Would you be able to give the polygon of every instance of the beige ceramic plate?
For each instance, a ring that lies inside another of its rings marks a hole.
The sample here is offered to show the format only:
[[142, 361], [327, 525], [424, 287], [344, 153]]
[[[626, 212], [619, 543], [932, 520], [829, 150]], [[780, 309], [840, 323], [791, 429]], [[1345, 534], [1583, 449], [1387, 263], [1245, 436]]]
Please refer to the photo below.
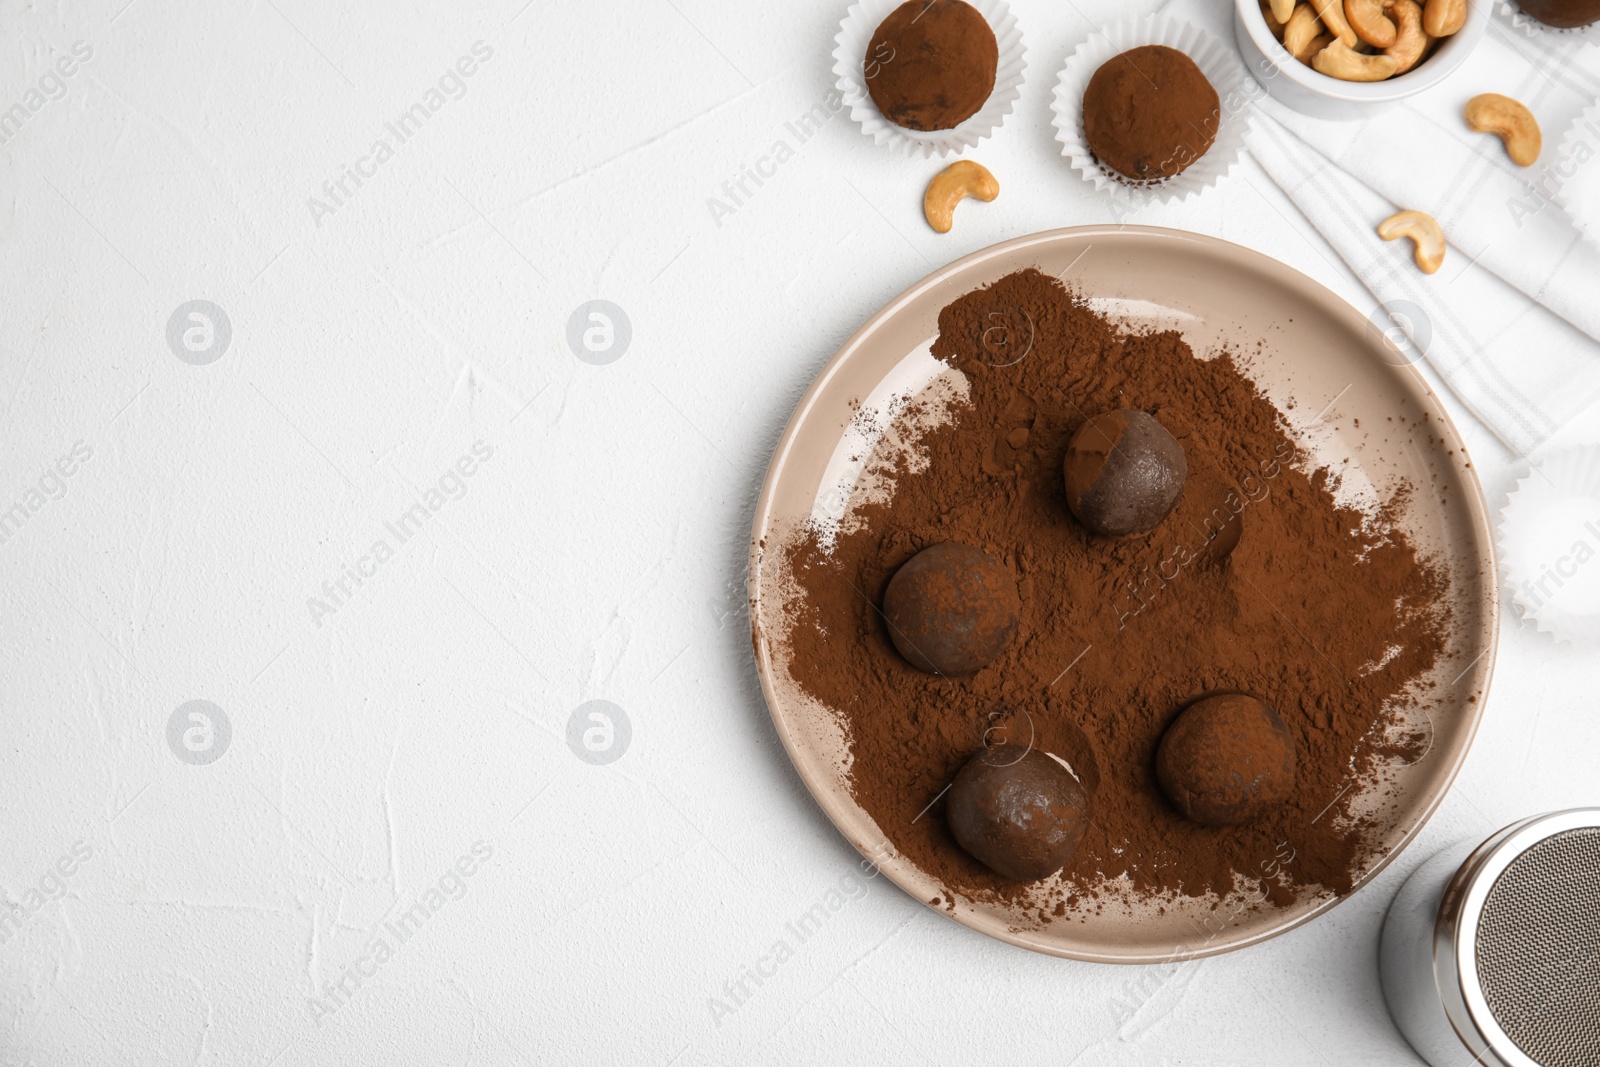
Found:
[[[921, 388], [941, 369], [928, 353], [940, 309], [964, 293], [1027, 266], [1063, 277], [1102, 310], [1131, 324], [1178, 327], [1201, 356], [1227, 341], [1251, 352], [1266, 342], [1248, 369], [1263, 391], [1301, 427], [1297, 440], [1320, 463], [1340, 466], [1345, 489], [1387, 499], [1404, 483], [1433, 489], [1415, 494], [1403, 522], [1423, 552], [1434, 555], [1451, 574], [1455, 637], [1434, 677], [1436, 701], [1413, 727], [1432, 732], [1432, 747], [1412, 764], [1393, 768], [1387, 786], [1362, 786], [1360, 809], [1375, 808], [1386, 856], [1361, 875], [1362, 885], [1415, 836], [1447, 791], [1472, 741], [1492, 671], [1498, 611], [1492, 532], [1481, 490], [1458, 435], [1438, 399], [1364, 316], [1316, 282], [1263, 255], [1216, 239], [1180, 231], [1131, 226], [1065, 229], [1019, 238], [967, 256], [921, 281], [878, 312], [838, 352], [800, 402], [777, 448], [757, 508], [750, 561], [751, 618], [760, 676], [774, 723], [803, 781], [843, 835], [913, 897], [925, 902], [948, 892], [895, 850], [850, 794], [846, 779], [848, 744], [834, 715], [801, 692], [789, 675], [783, 638], [787, 598], [794, 594], [782, 573], [782, 540], [813, 516], [838, 515], [864, 442], [855, 404]], [[1274, 937], [1336, 905], [1338, 898], [1320, 893], [1284, 909], [1238, 912], [1218, 934], [1215, 905], [1204, 902], [1126, 912], [1040, 926], [1004, 905], [959, 899], [950, 915], [975, 930], [1035, 951], [1093, 961], [1134, 963], [1219, 953]], [[1380, 434], [1369, 429], [1416, 422], [1430, 416], [1433, 434]]]

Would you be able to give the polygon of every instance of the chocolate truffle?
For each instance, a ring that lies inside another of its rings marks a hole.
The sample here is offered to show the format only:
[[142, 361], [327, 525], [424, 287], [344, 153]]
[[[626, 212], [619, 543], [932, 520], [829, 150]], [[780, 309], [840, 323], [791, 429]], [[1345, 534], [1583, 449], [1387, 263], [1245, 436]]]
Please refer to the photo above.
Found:
[[1182, 447], [1154, 417], [1143, 411], [1127, 409], [1100, 414], [1082, 425], [1071, 440], [1063, 463], [1068, 507], [1089, 530], [1106, 537], [1151, 531], [1167, 516], [1181, 495], [1187, 476], [1187, 464]]
[[1014, 745], [998, 745], [976, 754], [957, 774], [948, 792], [947, 819], [951, 832], [962, 848], [996, 873], [1012, 881], [1033, 881], [1050, 876], [1071, 861], [1088, 822], [1088, 797], [1074, 776], [1054, 758], [1038, 750]]
[[1219, 468], [1212, 466], [1191, 472], [1185, 484], [1184, 494], [1193, 505], [1192, 511], [1194, 530], [1199, 539], [1199, 548], [1194, 554], [1202, 562], [1214, 564], [1225, 563], [1239, 543], [1243, 533], [1243, 511], [1246, 505], [1246, 497]]
[[954, 128], [980, 110], [995, 87], [999, 50], [994, 33], [981, 13], [961, 0], [909, 0], [890, 13], [873, 34], [864, 66], [869, 94], [883, 115], [897, 125], [921, 132]]
[[890, 581], [883, 597], [883, 612], [892, 641], [903, 656], [917, 669], [941, 675], [963, 675], [973, 673], [1004, 653], [1020, 625], [1021, 603], [1015, 578], [1007, 566], [982, 550], [959, 543], [941, 543], [923, 550], [901, 566]]
[[1209, 826], [1229, 826], [1253, 821], [1283, 803], [1293, 791], [1296, 775], [1295, 740], [1287, 725], [1270, 705], [1253, 696], [1232, 693], [1205, 697], [1187, 706], [1168, 728], [1158, 747], [1156, 766], [1158, 781], [1173, 804], [1189, 819]]
[[1193, 61], [1183, 53], [1167, 46], [1149, 45], [1128, 50], [1106, 61], [1092, 76], [1083, 98], [1084, 135], [1089, 148], [1101, 164], [1132, 182], [1143, 183], [1158, 181], [1181, 173], [1214, 144], [1220, 118], [1219, 95]]
[[1518, 0], [1518, 5], [1524, 13], [1549, 26], [1560, 28], [1572, 28], [1586, 26], [1600, 19], [1600, 0]]

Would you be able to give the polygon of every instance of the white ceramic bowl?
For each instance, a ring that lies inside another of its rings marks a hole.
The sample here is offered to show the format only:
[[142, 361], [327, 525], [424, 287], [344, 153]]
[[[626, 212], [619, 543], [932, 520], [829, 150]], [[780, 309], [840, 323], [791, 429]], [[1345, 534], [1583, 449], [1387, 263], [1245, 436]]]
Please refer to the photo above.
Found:
[[1466, 22], [1460, 31], [1443, 42], [1435, 52], [1409, 72], [1384, 81], [1366, 83], [1348, 82], [1322, 74], [1290, 56], [1273, 35], [1262, 14], [1258, 0], [1235, 0], [1235, 24], [1237, 41], [1246, 66], [1271, 96], [1297, 111], [1319, 118], [1354, 119], [1370, 115], [1374, 109], [1440, 84], [1454, 72], [1486, 33], [1493, 15], [1491, 3], [1469, 0]]

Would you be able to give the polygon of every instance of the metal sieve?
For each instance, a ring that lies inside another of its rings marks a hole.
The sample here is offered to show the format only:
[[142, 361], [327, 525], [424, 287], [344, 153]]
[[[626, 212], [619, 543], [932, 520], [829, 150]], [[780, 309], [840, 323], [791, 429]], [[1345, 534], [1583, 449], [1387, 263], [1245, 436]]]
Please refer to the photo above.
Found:
[[1416, 1051], [1436, 1067], [1595, 1067], [1600, 1064], [1600, 808], [1584, 808], [1536, 816], [1511, 825], [1481, 843], [1468, 842], [1447, 849], [1422, 864], [1402, 886], [1385, 919], [1380, 952], [1380, 969], [1385, 996], [1397, 1025]]

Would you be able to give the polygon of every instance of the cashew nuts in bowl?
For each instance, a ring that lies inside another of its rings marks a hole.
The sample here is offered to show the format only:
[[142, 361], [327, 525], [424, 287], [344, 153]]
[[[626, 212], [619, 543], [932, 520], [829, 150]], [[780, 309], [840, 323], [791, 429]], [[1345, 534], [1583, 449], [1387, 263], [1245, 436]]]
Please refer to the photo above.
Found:
[[1456, 34], [1465, 23], [1467, 11], [1467, 0], [1426, 0], [1423, 23], [1424, 30], [1431, 37], [1440, 38]]
[[1344, 0], [1311, 0], [1320, 20], [1327, 29], [1340, 43], [1349, 48], [1355, 48], [1359, 40], [1345, 15]]
[[1442, 40], [1458, 34], [1467, 23], [1471, 0], [1299, 0], [1291, 5], [1283, 0], [1260, 0], [1259, 7], [1265, 26], [1291, 56], [1322, 74], [1343, 81], [1361, 83], [1383, 81], [1412, 70], [1429, 57]]
[[1295, 58], [1303, 62], [1309, 63], [1314, 52], [1311, 47], [1321, 34], [1322, 25], [1315, 12], [1307, 2], [1296, 5], [1284, 28], [1281, 39], [1284, 46]]
[[1398, 63], [1394, 58], [1382, 53], [1365, 54], [1347, 47], [1337, 38], [1312, 58], [1312, 66], [1318, 72], [1347, 81], [1368, 82], [1385, 80], [1397, 72]]
[[1392, 2], [1386, 3], [1382, 0], [1345, 0], [1344, 8], [1348, 23], [1357, 36], [1367, 44], [1378, 49], [1386, 49], [1394, 45], [1397, 35], [1397, 26], [1386, 14], [1386, 10], [1392, 6]]
[[1390, 10], [1397, 26], [1396, 40], [1384, 52], [1397, 60], [1397, 74], [1407, 72], [1420, 61], [1430, 41], [1423, 28], [1423, 10], [1417, 0], [1395, 0]]

